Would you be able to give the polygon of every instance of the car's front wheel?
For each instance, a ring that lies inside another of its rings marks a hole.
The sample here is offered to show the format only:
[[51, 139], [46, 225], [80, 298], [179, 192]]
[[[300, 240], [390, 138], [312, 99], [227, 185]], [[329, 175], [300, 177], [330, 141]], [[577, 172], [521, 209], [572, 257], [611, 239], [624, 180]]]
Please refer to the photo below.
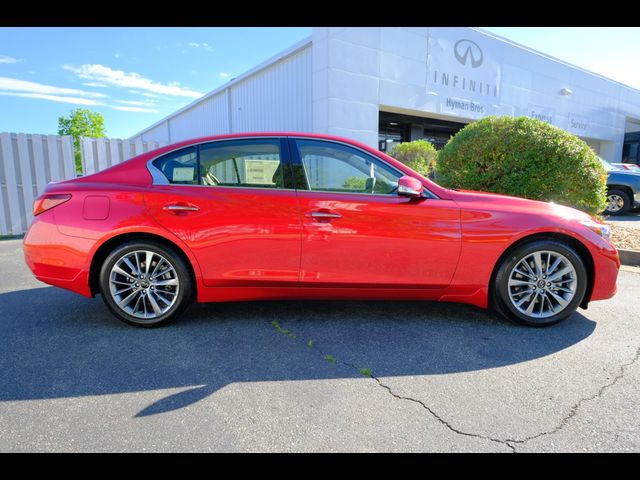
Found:
[[192, 296], [192, 281], [184, 261], [175, 251], [159, 243], [148, 241], [132, 241], [119, 246], [108, 255], [102, 266], [100, 274], [100, 288], [102, 296], [107, 306], [116, 317], [128, 324], [143, 327], [157, 327], [168, 323], [176, 318], [190, 303]]
[[587, 273], [582, 259], [571, 247], [559, 241], [542, 239], [516, 247], [502, 262], [495, 277], [493, 296], [494, 304], [503, 315], [520, 324], [539, 327], [552, 325], [566, 318], [574, 312], [584, 297], [587, 285]]

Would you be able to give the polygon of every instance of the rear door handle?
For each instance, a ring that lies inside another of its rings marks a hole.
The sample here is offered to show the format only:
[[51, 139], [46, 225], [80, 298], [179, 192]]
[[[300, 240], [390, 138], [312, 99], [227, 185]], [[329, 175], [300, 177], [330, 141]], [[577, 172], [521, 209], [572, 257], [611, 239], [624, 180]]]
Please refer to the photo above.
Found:
[[177, 213], [194, 211], [198, 211], [200, 210], [198, 206], [191, 204], [187, 204], [178, 203], [174, 204], [167, 204], [163, 206], [163, 210], [173, 213]]
[[322, 220], [326, 220], [342, 218], [342, 216], [340, 213], [328, 211], [324, 211], [320, 210], [322, 211], [315, 211], [307, 212], [307, 214], [306, 215], [315, 219]]

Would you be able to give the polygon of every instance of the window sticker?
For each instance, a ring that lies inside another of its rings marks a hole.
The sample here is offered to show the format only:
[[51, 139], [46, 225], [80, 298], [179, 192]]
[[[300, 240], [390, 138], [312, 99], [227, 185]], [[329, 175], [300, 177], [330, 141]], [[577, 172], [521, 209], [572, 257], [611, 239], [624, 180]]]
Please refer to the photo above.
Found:
[[281, 162], [278, 160], [247, 159], [245, 161], [245, 168], [246, 184], [253, 184], [274, 185], [273, 180], [272, 179], [280, 163]]
[[172, 182], [189, 182], [194, 180], [195, 168], [191, 167], [177, 167], [173, 169], [173, 173]]

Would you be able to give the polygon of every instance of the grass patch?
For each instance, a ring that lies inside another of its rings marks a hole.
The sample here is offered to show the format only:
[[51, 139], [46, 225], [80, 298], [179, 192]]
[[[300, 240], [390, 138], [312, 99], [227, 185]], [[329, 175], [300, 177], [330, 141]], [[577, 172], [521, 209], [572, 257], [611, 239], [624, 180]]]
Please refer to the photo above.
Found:
[[330, 363], [335, 364], [337, 363], [337, 359], [331, 355], [326, 355], [325, 354], [324, 359]]
[[271, 324], [275, 329], [276, 331], [289, 337], [294, 339], [298, 337], [297, 336], [287, 329], [284, 329], [284, 328], [280, 326], [279, 322], [275, 321], [272, 321]]
[[313, 340], [308, 340], [307, 345], [309, 348], [313, 348], [315, 345], [315, 341]]
[[364, 376], [367, 377], [373, 377], [373, 373], [371, 369], [363, 368], [361, 369], [359, 369], [359, 373]]

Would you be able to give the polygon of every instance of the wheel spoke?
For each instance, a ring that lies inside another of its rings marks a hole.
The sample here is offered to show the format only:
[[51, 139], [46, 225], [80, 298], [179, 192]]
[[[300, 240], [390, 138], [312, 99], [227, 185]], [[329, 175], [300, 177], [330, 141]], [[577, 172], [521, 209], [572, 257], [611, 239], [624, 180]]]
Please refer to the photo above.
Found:
[[150, 276], [149, 277], [151, 281], [154, 277], [155, 279], [155, 274], [158, 269], [164, 263], [164, 259], [161, 258], [156, 264]]
[[556, 285], [554, 285], [553, 289], [567, 293], [573, 294], [574, 292], [571, 288], [563, 287]]
[[136, 268], [127, 257], [123, 257], [122, 261], [129, 267], [132, 274], [136, 276], [140, 275], [140, 273], [138, 269], [136, 269]]
[[527, 315], [528, 314], [532, 314], [535, 304], [535, 302], [539, 295], [539, 292], [536, 290], [534, 297], [531, 301], [526, 310]]
[[561, 307], [565, 307], [568, 303], [562, 296], [558, 295], [554, 292], [550, 290], [549, 289], [549, 294], [556, 300]]
[[134, 256], [136, 264], [138, 275], [142, 275], [142, 271], [140, 263], [138, 256], [138, 251], [134, 252]]
[[553, 264], [549, 267], [546, 273], [548, 274], [546, 275], [551, 275], [562, 261], [560, 257], [557, 257]]
[[149, 276], [149, 272], [154, 254], [154, 253], [150, 251], [146, 251], [145, 260], [145, 274], [148, 279]]
[[523, 297], [518, 301], [514, 304], [518, 307], [520, 307], [527, 301], [531, 298], [534, 292], [535, 291], [531, 290], [529, 292], [528, 290], [528, 295], [525, 297]]
[[155, 314], [158, 316], [162, 314], [162, 310], [154, 297], [154, 293], [151, 291], [149, 291], [147, 296]]
[[164, 292], [160, 292], [156, 290], [155, 293], [156, 297], [163, 302], [164, 302], [165, 305], [170, 305], [172, 301], [164, 297], [162, 293], [166, 293]]
[[535, 282], [531, 281], [522, 280], [514, 279], [509, 279], [508, 285], [511, 286], [528, 286], [535, 285]]
[[177, 278], [171, 278], [173, 279], [163, 280], [156, 280], [152, 281], [152, 285], [156, 286], [174, 286], [179, 284], [177, 283], [179, 283]]
[[165, 275], [168, 273], [174, 272], [174, 270], [170, 265], [168, 268], [153, 276], [152, 277], [150, 280], [153, 281], [157, 278]]
[[126, 297], [118, 302], [118, 305], [122, 308], [126, 307], [131, 301], [139, 292], [136, 290], [131, 293]]
[[517, 273], [523, 276], [525, 276], [531, 278], [533, 281], [535, 278], [535, 276], [531, 274], [527, 273], [517, 269], [517, 267], [513, 270]]
[[124, 276], [132, 280], [136, 280], [136, 278], [121, 268], [117, 265], [115, 265], [112, 271], [119, 274]]
[[133, 287], [129, 285], [125, 288], [122, 289], [122, 290], [114, 292], [115, 295], [119, 295], [129, 290], [133, 289]]
[[532, 277], [532, 278], [536, 278], [536, 274], [531, 268], [528, 262], [529, 261], [524, 260], [520, 263], [523, 264]]
[[553, 282], [559, 279], [568, 273], [573, 271], [573, 267], [569, 266], [564, 266], [566, 267], [562, 268], [557, 272], [553, 275], [548, 278], [547, 281], [552, 282]]
[[139, 304], [142, 298], [142, 295], [139, 295], [137, 300], [133, 308], [132, 313], [132, 314], [136, 314], [135, 313], [138, 309]]
[[533, 256], [537, 275], [540, 276], [543, 274], [543, 265], [541, 257], [541, 252], [535, 252]]

